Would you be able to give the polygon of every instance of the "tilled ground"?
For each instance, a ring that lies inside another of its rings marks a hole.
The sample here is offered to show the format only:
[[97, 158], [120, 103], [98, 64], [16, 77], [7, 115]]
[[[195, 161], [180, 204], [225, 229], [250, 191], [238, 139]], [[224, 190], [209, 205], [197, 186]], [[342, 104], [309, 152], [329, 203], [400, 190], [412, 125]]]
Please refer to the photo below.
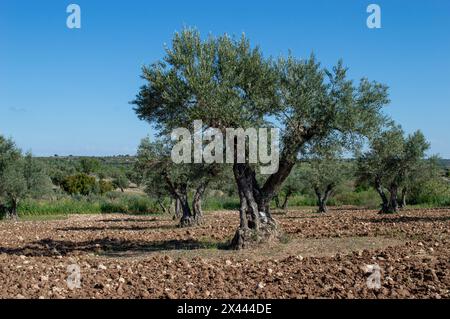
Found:
[[[450, 298], [450, 209], [403, 211], [400, 215], [382, 216], [373, 211], [350, 209], [338, 209], [320, 216], [307, 210], [275, 214], [286, 235], [281, 242], [257, 249], [237, 252], [223, 249], [224, 244], [233, 236], [239, 219], [236, 212], [206, 213], [204, 226], [180, 230], [169, 216], [144, 216], [116, 215], [72, 216], [65, 220], [42, 221], [0, 222], [0, 298], [323, 298]], [[381, 287], [369, 287], [366, 280], [375, 276], [366, 270], [368, 265], [380, 266]], [[80, 288], [69, 287], [67, 280], [69, 275], [68, 268], [80, 270]]]

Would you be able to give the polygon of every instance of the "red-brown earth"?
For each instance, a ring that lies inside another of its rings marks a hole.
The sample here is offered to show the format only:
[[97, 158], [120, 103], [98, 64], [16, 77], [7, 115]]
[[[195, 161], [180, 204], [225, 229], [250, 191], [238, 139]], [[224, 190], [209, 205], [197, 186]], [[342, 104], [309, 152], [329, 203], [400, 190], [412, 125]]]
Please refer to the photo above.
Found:
[[[238, 224], [238, 213], [227, 211], [206, 213], [204, 225], [181, 230], [169, 216], [93, 215], [78, 215], [59, 220], [0, 222], [0, 298], [312, 298], [450, 298], [450, 209], [406, 210], [396, 215], [382, 216], [372, 210], [334, 209], [329, 213], [320, 215], [305, 209], [274, 214], [285, 234], [280, 242], [263, 247], [238, 252], [223, 249], [224, 244], [232, 237]], [[81, 284], [79, 288], [70, 289], [67, 283], [68, 266], [76, 264], [80, 269]], [[367, 266], [377, 264], [380, 268], [381, 288], [369, 288]]]

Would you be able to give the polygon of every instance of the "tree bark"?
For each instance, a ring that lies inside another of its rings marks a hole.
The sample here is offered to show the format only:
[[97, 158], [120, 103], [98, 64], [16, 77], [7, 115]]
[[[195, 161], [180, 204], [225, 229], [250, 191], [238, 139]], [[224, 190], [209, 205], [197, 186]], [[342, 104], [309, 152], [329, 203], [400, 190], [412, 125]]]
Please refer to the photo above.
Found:
[[407, 205], [406, 200], [407, 194], [407, 190], [405, 186], [402, 190], [401, 195], [401, 199], [399, 204], [399, 208], [402, 209], [406, 208]]
[[185, 193], [182, 197], [181, 202], [183, 214], [181, 218], [179, 226], [182, 227], [187, 227], [199, 225], [202, 223], [203, 219], [202, 203], [202, 199], [207, 187], [208, 182], [202, 182], [196, 189], [195, 193], [193, 197], [192, 206], [192, 210], [190, 209], [187, 197], [187, 190], [183, 189], [182, 193]]
[[238, 189], [240, 200], [240, 207], [239, 211], [240, 217], [240, 225], [229, 246], [234, 249], [243, 249], [251, 247], [258, 244], [267, 242], [276, 238], [279, 234], [277, 222], [272, 218], [269, 205], [275, 193], [275, 187], [269, 192], [264, 192], [257, 184], [254, 172], [248, 164], [236, 163], [233, 166], [233, 170]]
[[[274, 196], [278, 193], [282, 184], [290, 174], [296, 162], [298, 152], [304, 144], [318, 134], [317, 124], [313, 126], [307, 129], [302, 128], [296, 129], [295, 133], [287, 136], [284, 140], [284, 147], [280, 157], [278, 171], [269, 176], [262, 187], [259, 187], [254, 172], [249, 164], [245, 163], [238, 163], [236, 151], [234, 161], [233, 170], [238, 189], [240, 200], [240, 225], [234, 237], [231, 242], [230, 247], [236, 249], [241, 249], [248, 248], [254, 245], [271, 241], [279, 238], [281, 233], [276, 220], [272, 218], [270, 210], [270, 202]], [[237, 139], [233, 143], [236, 150]]]
[[202, 200], [207, 187], [207, 182], [202, 182], [197, 188], [193, 198], [192, 206], [193, 210], [193, 217], [196, 221], [197, 224], [201, 223], [203, 218], [202, 204]]
[[389, 207], [390, 213], [397, 213], [399, 208], [398, 201], [398, 188], [396, 184], [392, 184], [389, 189], [390, 195]]
[[379, 179], [377, 179], [375, 184], [377, 192], [378, 192], [382, 200], [382, 206], [380, 211], [378, 212], [381, 214], [388, 214], [397, 213], [398, 211], [398, 186], [394, 183], [391, 184], [389, 188], [389, 193], [390, 195], [389, 200], [385, 193]]
[[182, 214], [179, 225], [179, 227], [187, 227], [192, 226], [194, 221], [193, 221], [192, 217], [193, 215], [189, 205], [188, 198], [188, 193], [187, 184], [182, 183], [178, 190], [177, 195], [178, 198], [180, 203]]
[[181, 218], [181, 217], [183, 214], [181, 210], [181, 206], [180, 201], [177, 197], [173, 196], [171, 200], [172, 202], [170, 205], [174, 220], [177, 219]]
[[324, 192], [323, 193], [317, 188], [315, 188], [315, 192], [317, 197], [318, 213], [327, 213], [328, 211], [327, 202], [333, 190], [333, 185], [328, 185]]
[[176, 216], [177, 218], [181, 218], [182, 214], [183, 216], [183, 211], [181, 202], [179, 198], [177, 198], [176, 201]]
[[378, 212], [381, 214], [387, 213], [389, 210], [389, 202], [387, 197], [381, 184], [381, 180], [377, 179], [375, 181], [375, 188], [378, 193], [379, 194], [382, 201], [381, 208], [382, 209]]
[[286, 210], [288, 206], [288, 202], [289, 198], [292, 194], [289, 192], [285, 194], [285, 197], [283, 203], [281, 207], [284, 210]]

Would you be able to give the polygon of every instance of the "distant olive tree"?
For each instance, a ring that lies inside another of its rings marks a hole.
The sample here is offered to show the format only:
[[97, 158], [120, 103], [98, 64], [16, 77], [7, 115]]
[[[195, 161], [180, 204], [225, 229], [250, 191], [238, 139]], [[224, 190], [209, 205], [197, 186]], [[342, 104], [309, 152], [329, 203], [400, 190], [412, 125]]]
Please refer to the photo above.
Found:
[[[419, 183], [418, 175], [424, 173], [422, 170], [427, 168], [423, 165], [426, 156], [426, 152], [430, 146], [422, 133], [418, 131], [405, 137], [403, 130], [400, 127], [396, 126], [380, 133], [377, 137], [373, 138], [370, 144], [370, 150], [359, 156], [357, 174], [360, 182], [367, 181], [373, 186], [380, 196], [382, 203], [382, 207], [379, 213], [394, 213], [398, 212], [400, 205], [404, 203], [408, 189], [414, 184]], [[403, 188], [403, 194], [400, 193]]]
[[119, 173], [113, 178], [112, 183], [114, 186], [115, 187], [121, 190], [121, 192], [124, 192], [125, 189], [128, 188], [130, 183], [127, 177], [123, 173]]

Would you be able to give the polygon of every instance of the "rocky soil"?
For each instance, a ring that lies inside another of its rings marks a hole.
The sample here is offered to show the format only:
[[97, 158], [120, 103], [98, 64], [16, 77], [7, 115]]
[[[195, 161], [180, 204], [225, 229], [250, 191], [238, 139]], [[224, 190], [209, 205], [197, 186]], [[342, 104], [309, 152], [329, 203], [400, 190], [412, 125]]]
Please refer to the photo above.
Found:
[[[407, 210], [398, 215], [382, 216], [373, 211], [349, 209], [336, 209], [325, 215], [319, 215], [306, 210], [274, 214], [286, 233], [280, 242], [257, 250], [237, 252], [222, 248], [233, 235], [238, 223], [237, 212], [221, 212], [207, 213], [204, 226], [181, 230], [169, 216], [91, 215], [72, 216], [63, 220], [0, 222], [0, 298], [244, 298], [450, 298], [450, 209], [432, 210]], [[379, 274], [379, 285], [372, 280]]]

